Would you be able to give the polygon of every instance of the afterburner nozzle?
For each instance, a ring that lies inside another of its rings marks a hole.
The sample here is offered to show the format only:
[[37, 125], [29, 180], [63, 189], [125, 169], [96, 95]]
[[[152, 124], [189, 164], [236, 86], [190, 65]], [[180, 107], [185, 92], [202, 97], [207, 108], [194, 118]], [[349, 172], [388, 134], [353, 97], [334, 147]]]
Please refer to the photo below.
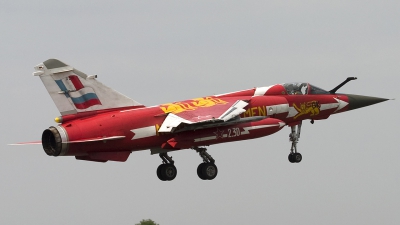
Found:
[[349, 94], [346, 94], [349, 100], [349, 106], [348, 110], [351, 110], [360, 108], [368, 106], [382, 102], [389, 100], [389, 99], [374, 97], [365, 96]]

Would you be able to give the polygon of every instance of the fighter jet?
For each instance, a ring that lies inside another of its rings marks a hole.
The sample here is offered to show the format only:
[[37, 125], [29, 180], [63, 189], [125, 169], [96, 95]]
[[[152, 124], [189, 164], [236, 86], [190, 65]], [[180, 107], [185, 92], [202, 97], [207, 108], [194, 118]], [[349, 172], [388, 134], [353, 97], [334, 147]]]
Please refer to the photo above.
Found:
[[213, 180], [217, 175], [218, 171], [215, 161], [207, 151], [206, 147], [216, 144], [258, 138], [274, 134], [286, 126], [290, 127], [291, 148], [288, 157], [289, 163], [298, 163], [303, 159], [297, 147], [300, 137], [302, 122], [309, 119], [312, 124], [316, 120], [328, 119], [332, 115], [383, 102], [389, 99], [349, 94], [340, 94], [336, 91], [348, 82], [358, 78], [350, 77], [333, 89], [328, 91], [308, 83], [294, 82], [254, 88], [228, 93], [203, 97], [153, 106], [146, 106], [104, 85], [97, 80], [97, 75], [88, 75], [56, 59], [49, 59], [36, 66], [33, 75], [40, 78], [61, 114], [55, 121], [59, 125], [51, 126], [43, 132], [41, 141], [19, 144], [42, 144], [45, 153], [50, 156], [73, 156], [77, 159], [99, 162], [116, 161], [125, 162], [133, 151], [150, 150], [151, 154], [158, 154], [163, 162], [157, 169], [157, 177], [163, 181], [171, 181], [177, 176], [177, 170], [173, 160], [167, 153], [178, 150], [191, 149], [199, 153], [202, 161], [197, 168], [197, 175], [204, 180]]

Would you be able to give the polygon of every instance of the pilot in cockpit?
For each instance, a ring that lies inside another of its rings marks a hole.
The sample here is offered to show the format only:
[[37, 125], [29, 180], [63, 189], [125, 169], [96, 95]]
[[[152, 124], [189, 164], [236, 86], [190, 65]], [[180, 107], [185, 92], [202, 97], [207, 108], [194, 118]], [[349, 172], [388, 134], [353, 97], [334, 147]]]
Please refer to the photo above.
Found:
[[288, 95], [306, 95], [308, 92], [308, 84], [306, 83], [286, 83], [282, 85], [285, 87], [285, 88]]

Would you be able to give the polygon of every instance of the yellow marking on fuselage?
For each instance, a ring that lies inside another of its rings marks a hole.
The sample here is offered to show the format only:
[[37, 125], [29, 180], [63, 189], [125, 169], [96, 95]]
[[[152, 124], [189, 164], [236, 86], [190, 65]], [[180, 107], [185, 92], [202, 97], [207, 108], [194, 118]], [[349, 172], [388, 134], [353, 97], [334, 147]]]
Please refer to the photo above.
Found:
[[294, 119], [296, 119], [301, 116], [310, 114], [309, 115], [310, 117], [314, 116], [319, 115], [320, 111], [320, 107], [321, 107], [318, 101], [309, 101], [311, 102], [300, 103], [300, 107], [299, 107], [294, 103], [293, 102], [293, 107], [295, 108], [298, 113], [294, 116]]
[[194, 99], [193, 98], [191, 102], [183, 102], [169, 103], [161, 105], [160, 107], [164, 112], [165, 113], [172, 113], [177, 114], [186, 111], [191, 111], [195, 110], [200, 107], [211, 107], [217, 105], [225, 104], [229, 103], [221, 99], [209, 97], [204, 97], [206, 98], [198, 98]]
[[160, 125], [159, 124], [155, 124], [156, 134], [156, 136], [159, 136], [161, 134], [158, 132], [160, 128]]
[[255, 114], [255, 110], [257, 110], [257, 107], [252, 107], [251, 110], [251, 115], [254, 116]]
[[267, 116], [266, 113], [266, 107], [264, 106], [260, 107], [260, 105], [258, 108], [259, 116]]
[[252, 107], [247, 109], [241, 116], [243, 118], [247, 117], [260, 116], [266, 116], [266, 107], [264, 106], [255, 106], [257, 107]]

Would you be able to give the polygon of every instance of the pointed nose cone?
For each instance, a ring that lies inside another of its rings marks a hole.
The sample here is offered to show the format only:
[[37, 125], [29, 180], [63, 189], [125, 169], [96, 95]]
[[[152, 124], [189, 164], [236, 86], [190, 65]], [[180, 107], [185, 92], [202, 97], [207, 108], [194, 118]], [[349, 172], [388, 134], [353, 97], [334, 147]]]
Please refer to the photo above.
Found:
[[368, 106], [382, 102], [389, 100], [389, 99], [380, 98], [376, 97], [363, 96], [359, 95], [346, 94], [349, 100], [349, 109], [347, 110], [351, 110], [360, 108]]

